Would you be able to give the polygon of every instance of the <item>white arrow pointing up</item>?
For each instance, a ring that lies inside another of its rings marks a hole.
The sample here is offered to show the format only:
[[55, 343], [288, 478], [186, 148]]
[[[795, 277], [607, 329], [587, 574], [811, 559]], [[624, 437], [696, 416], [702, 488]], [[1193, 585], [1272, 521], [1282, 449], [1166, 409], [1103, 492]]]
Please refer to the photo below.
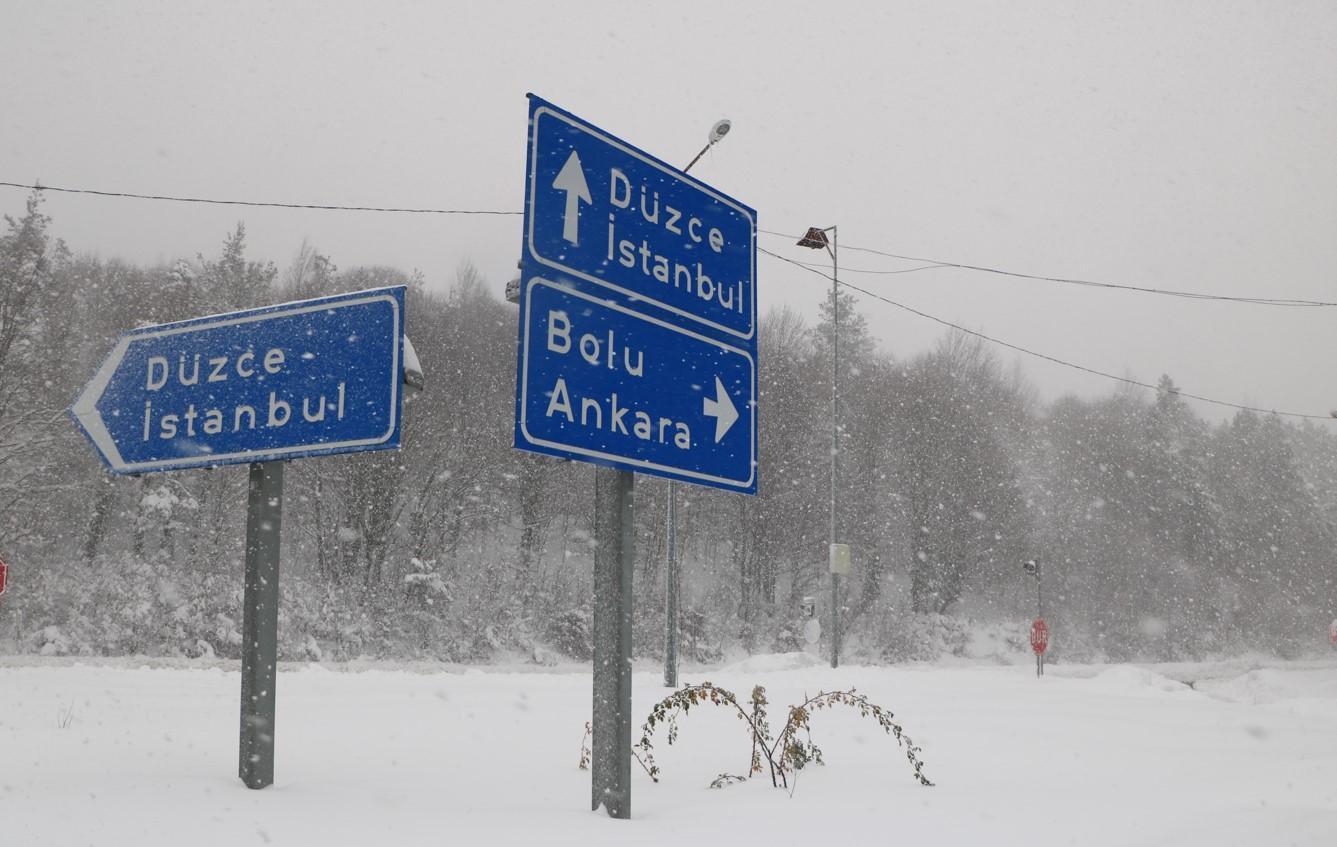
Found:
[[703, 414], [708, 417], [716, 417], [715, 443], [719, 443], [739, 417], [738, 413], [719, 377], [716, 375], [715, 382], [717, 397], [713, 400], [708, 397], [703, 398]]
[[579, 202], [591, 203], [592, 199], [584, 172], [577, 152], [573, 150], [552, 184], [553, 188], [566, 192], [564, 218], [563, 239], [578, 246]]

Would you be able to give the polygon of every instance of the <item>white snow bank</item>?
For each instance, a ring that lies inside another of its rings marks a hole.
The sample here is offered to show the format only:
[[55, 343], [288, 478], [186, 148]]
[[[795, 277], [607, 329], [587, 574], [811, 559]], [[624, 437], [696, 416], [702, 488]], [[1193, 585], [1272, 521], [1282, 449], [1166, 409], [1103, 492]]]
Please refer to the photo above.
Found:
[[695, 674], [694, 678], [699, 677], [704, 678], [712, 673], [718, 676], [729, 675], [767, 673], [794, 671], [821, 666], [830, 662], [815, 655], [804, 652], [790, 652], [775, 654], [756, 654], [706, 674]]
[[1093, 690], [1101, 690], [1123, 695], [1152, 694], [1191, 695], [1194, 691], [1186, 683], [1168, 677], [1142, 667], [1127, 665], [1121, 665], [1102, 670], [1090, 679], [1090, 684]]
[[[236, 775], [239, 680], [236, 670], [54, 664], [0, 667], [0, 843], [25, 847], [84, 844], [165, 847], [221, 845], [525, 845], [816, 844], [1071, 845], [1098, 847], [1291, 844], [1331, 847], [1337, 824], [1337, 666], [1273, 667], [1232, 679], [1201, 674], [1220, 692], [1250, 692], [1231, 700], [1199, 694], [1153, 670], [1116, 667], [1036, 679], [1030, 667], [827, 668], [819, 659], [786, 654], [713, 670], [707, 677], [745, 697], [755, 683], [766, 684], [773, 729], [805, 694], [855, 687], [892, 711], [921, 750], [934, 789], [917, 786], [900, 751], [875, 723], [842, 706], [812, 714], [812, 735], [828, 765], [803, 770], [793, 794], [772, 790], [764, 777], [722, 791], [705, 788], [720, 772], [745, 773], [751, 744], [743, 724], [726, 710], [702, 705], [681, 720], [677, 744], [655, 744], [663, 780], [655, 785], [633, 765], [633, 820], [616, 822], [589, 810], [589, 774], [575, 768], [591, 695], [588, 673], [427, 672], [423, 669], [332, 673], [317, 666], [278, 675], [276, 784], [258, 793], [242, 786]], [[657, 671], [634, 674], [636, 727], [666, 690]], [[1323, 712], [1288, 707], [1297, 702], [1323, 704]]]

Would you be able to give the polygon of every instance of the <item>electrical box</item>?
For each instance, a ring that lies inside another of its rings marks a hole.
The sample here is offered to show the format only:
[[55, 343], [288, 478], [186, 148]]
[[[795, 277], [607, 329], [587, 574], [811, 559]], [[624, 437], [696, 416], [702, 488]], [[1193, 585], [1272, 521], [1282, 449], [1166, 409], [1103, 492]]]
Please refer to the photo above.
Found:
[[830, 544], [829, 549], [829, 567], [830, 573], [844, 576], [848, 576], [851, 572], [851, 550], [848, 544]]

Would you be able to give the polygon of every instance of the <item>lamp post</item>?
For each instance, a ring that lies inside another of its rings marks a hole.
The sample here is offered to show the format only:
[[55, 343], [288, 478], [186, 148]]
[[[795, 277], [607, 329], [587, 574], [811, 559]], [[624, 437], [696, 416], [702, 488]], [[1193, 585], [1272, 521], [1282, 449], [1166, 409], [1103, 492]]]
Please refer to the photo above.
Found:
[[1037, 617], [1043, 618], [1042, 583], [1042, 571], [1039, 559], [1028, 559], [1023, 564], [1024, 571], [1029, 575], [1035, 578], [1037, 589]]
[[1048, 630], [1044, 623], [1042, 589], [1042, 567], [1039, 558], [1034, 558], [1023, 561], [1023, 570], [1036, 580], [1037, 596], [1037, 617], [1033, 625], [1033, 648], [1035, 649], [1037, 666], [1037, 677], [1043, 676], [1044, 658], [1044, 650], [1036, 646], [1034, 642], [1035, 637], [1034, 630], [1038, 627], [1044, 627], [1044, 633], [1046, 638], [1044, 647], [1047, 647], [1047, 636]]
[[[680, 577], [676, 552], [676, 483], [669, 479], [667, 492], [666, 543], [665, 615], [666, 619], [664, 685], [671, 688], [677, 688], [678, 620], [679, 590]], [[707, 143], [682, 171], [686, 174], [710, 149], [727, 135], [732, 127], [731, 120], [721, 119], [712, 126]]]
[[836, 225], [824, 228], [810, 227], [805, 235], [797, 242], [798, 246], [814, 249], [825, 249], [832, 258], [833, 268], [831, 294], [832, 322], [831, 379], [831, 439], [829, 556], [831, 576], [832, 669], [838, 667], [841, 636], [839, 614], [839, 583], [838, 560], [842, 562], [842, 568], [848, 565], [848, 554], [837, 556], [837, 535], [836, 531], [838, 458], [838, 345], [839, 323], [838, 294], [838, 231]]

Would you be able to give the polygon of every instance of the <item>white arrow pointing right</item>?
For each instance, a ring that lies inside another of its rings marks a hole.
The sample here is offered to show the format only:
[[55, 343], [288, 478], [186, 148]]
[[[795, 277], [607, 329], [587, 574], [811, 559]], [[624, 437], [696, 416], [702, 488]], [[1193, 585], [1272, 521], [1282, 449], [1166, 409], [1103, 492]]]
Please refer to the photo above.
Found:
[[566, 193], [564, 216], [563, 239], [578, 246], [579, 201], [591, 203], [592, 199], [584, 172], [577, 152], [573, 150], [553, 182], [552, 187]]
[[703, 398], [703, 415], [716, 418], [715, 443], [719, 443], [739, 417], [738, 413], [719, 377], [715, 376], [716, 399]]

